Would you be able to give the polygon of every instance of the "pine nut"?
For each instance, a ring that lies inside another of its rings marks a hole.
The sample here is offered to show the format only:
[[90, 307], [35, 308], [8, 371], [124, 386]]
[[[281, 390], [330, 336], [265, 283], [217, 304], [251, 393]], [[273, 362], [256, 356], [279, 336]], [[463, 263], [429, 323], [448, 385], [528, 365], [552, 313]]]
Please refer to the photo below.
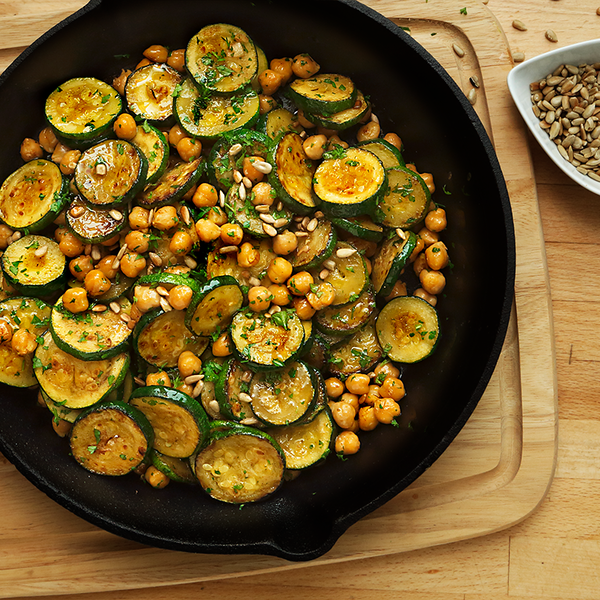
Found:
[[239, 143], [235, 143], [237, 144], [232, 145], [228, 153], [231, 156], [236, 156], [242, 149], [242, 145]]
[[46, 255], [46, 254], [48, 250], [48, 246], [46, 245], [42, 245], [34, 251], [34, 256], [37, 258], [41, 258]]
[[358, 251], [354, 248], [341, 248], [336, 251], [336, 256], [339, 258], [346, 258], [351, 256], [357, 252]]
[[264, 161], [260, 161], [258, 160], [254, 162], [252, 166], [259, 172], [264, 174], [268, 174], [272, 171], [272, 167], [270, 163]]
[[121, 307], [119, 303], [115, 302], [111, 302], [109, 305], [110, 308], [113, 313], [118, 314], [121, 312]]
[[157, 286], [156, 289], [156, 291], [160, 296], [167, 297], [169, 296], [169, 291], [163, 286]]
[[115, 220], [117, 221], [121, 221], [123, 218], [123, 214], [119, 211], [115, 209], [113, 209], [109, 211], [109, 215]]

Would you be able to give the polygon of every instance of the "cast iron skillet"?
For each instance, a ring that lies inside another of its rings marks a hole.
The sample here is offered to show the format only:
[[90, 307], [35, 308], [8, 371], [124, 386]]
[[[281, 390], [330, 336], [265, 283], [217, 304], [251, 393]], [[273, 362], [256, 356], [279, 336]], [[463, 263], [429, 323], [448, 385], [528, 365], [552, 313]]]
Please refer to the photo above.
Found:
[[197, 488], [173, 484], [158, 492], [134, 476], [113, 478], [90, 475], [69, 456], [67, 443], [52, 432], [49, 413], [36, 406], [33, 392], [4, 387], [0, 396], [0, 449], [28, 479], [54, 500], [90, 522], [116, 534], [154, 546], [191, 552], [272, 554], [291, 560], [309, 560], [326, 552], [349, 526], [400, 492], [437, 459], [466, 422], [486, 387], [500, 352], [508, 322], [513, 293], [515, 251], [510, 206], [501, 171], [486, 132], [464, 96], [431, 56], [395, 25], [353, 0], [286, 2], [267, 0], [127, 0], [94, 0], [34, 43], [0, 78], [0, 112], [4, 139], [0, 147], [0, 176], [2, 180], [22, 163], [17, 153], [23, 137], [35, 137], [43, 125], [43, 103], [50, 90], [73, 76], [96, 76], [110, 82], [123, 66], [136, 65], [143, 49], [155, 42], [181, 48], [205, 24], [228, 21], [244, 28], [270, 58], [310, 52], [327, 72], [349, 74], [361, 90], [370, 95], [385, 131], [399, 132], [405, 144], [407, 162], [415, 162], [421, 172], [434, 172], [438, 190], [433, 197], [447, 208], [450, 226], [443, 239], [449, 247], [453, 266], [439, 308], [443, 335], [434, 356], [405, 370], [406, 396], [399, 428], [384, 425], [363, 436], [360, 453], [343, 462], [334, 457], [285, 485], [268, 500], [241, 508], [212, 501]]

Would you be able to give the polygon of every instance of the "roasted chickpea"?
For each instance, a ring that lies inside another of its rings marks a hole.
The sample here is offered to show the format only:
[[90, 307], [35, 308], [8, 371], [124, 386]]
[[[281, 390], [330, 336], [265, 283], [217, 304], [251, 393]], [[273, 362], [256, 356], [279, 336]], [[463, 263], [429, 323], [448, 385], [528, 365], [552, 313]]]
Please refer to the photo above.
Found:
[[244, 242], [241, 246], [239, 251], [237, 255], [237, 262], [240, 267], [245, 268], [249, 268], [256, 265], [260, 260], [260, 252], [249, 242]]
[[243, 175], [249, 179], [252, 183], [254, 185], [263, 180], [265, 176], [265, 174], [255, 168], [254, 163], [258, 161], [264, 162], [262, 157], [258, 156], [251, 156], [249, 157], [245, 157], [243, 161]]
[[420, 272], [419, 277], [422, 287], [427, 293], [438, 296], [444, 289], [446, 282], [444, 275], [439, 271], [424, 269]]
[[127, 79], [131, 73], [131, 70], [127, 69], [122, 69], [120, 75], [114, 78], [112, 82], [112, 86], [121, 96], [125, 96], [125, 87]]
[[144, 474], [144, 479], [154, 488], [159, 489], [163, 489], [168, 485], [170, 481], [169, 477], [154, 466], [150, 465], [146, 470]]
[[248, 292], [248, 303], [251, 310], [255, 312], [262, 312], [268, 310], [270, 306], [272, 296], [268, 288], [259, 285], [251, 287]]
[[193, 241], [189, 233], [182, 231], [178, 231], [173, 234], [169, 244], [169, 248], [172, 253], [176, 255], [185, 255], [189, 253], [192, 249], [193, 245]]
[[38, 159], [43, 157], [43, 150], [40, 144], [35, 140], [31, 138], [25, 138], [21, 144], [20, 151], [21, 158], [26, 162], [33, 160]]
[[417, 238], [417, 242], [415, 247], [409, 258], [409, 262], [414, 262], [420, 255], [424, 249], [425, 248], [425, 244], [424, 239], [418, 236]]
[[126, 140], [131, 140], [137, 135], [137, 125], [133, 116], [127, 113], [122, 113], [115, 121], [113, 127], [115, 133], [118, 138]]
[[84, 285], [89, 296], [98, 297], [109, 291], [111, 287], [111, 282], [100, 269], [93, 269], [84, 277]]
[[385, 135], [383, 139], [391, 144], [401, 151], [402, 149], [402, 141], [400, 137], [395, 133], [390, 132]]
[[167, 61], [169, 53], [168, 49], [162, 45], [155, 44], [150, 46], [143, 51], [143, 56], [153, 62], [158, 63], [164, 63]]
[[276, 194], [275, 191], [269, 183], [263, 181], [257, 183], [252, 189], [253, 194], [251, 199], [252, 203], [256, 206], [261, 205], [271, 206], [274, 202], [276, 198]]
[[139, 276], [146, 267], [146, 260], [141, 254], [126, 252], [120, 262], [120, 267], [123, 274], [128, 277], [135, 278]]
[[396, 377], [387, 376], [381, 386], [381, 393], [382, 397], [388, 398], [392, 398], [394, 401], [398, 401], [404, 397], [405, 393], [405, 388], [402, 380]]
[[159, 208], [155, 211], [152, 222], [152, 226], [162, 231], [167, 231], [173, 228], [179, 224], [179, 220], [175, 206], [168, 205]]
[[435, 187], [434, 179], [432, 173], [420, 173], [421, 178], [422, 178], [426, 185], [431, 195], [434, 193], [436, 188]]
[[60, 437], [67, 437], [70, 433], [72, 429], [72, 423], [63, 419], [56, 417], [52, 418], [52, 427], [56, 434]]
[[317, 134], [306, 138], [303, 143], [303, 148], [305, 153], [309, 159], [314, 160], [320, 160], [322, 157], [327, 145], [327, 137], [322, 134]]
[[218, 193], [215, 187], [208, 183], [201, 183], [196, 189], [192, 199], [192, 201], [196, 207], [200, 208], [217, 206], [218, 200]]
[[298, 317], [302, 320], [310, 320], [314, 315], [316, 311], [311, 305], [305, 297], [295, 296], [292, 301], [292, 305], [296, 312]]
[[296, 117], [299, 125], [306, 129], [314, 128], [315, 126], [316, 125], [307, 118], [302, 110], [299, 110]]
[[390, 293], [384, 298], [388, 301], [394, 298], [402, 296], [408, 296], [406, 284], [398, 279], [394, 285]]
[[311, 287], [314, 283], [314, 277], [307, 271], [299, 271], [287, 279], [287, 286], [291, 293], [296, 296], [306, 296], [311, 291]]
[[8, 322], [4, 320], [0, 320], [0, 343], [9, 342], [12, 338], [13, 334], [13, 330], [12, 325]]
[[85, 246], [83, 243], [70, 232], [65, 230], [61, 237], [59, 244], [59, 248], [64, 255], [70, 258], [78, 256], [84, 252]]
[[425, 218], [425, 224], [428, 229], [434, 232], [439, 232], [445, 229], [447, 225], [446, 212], [443, 208], [437, 208], [429, 212], [428, 213]]
[[359, 395], [349, 392], [344, 392], [340, 398], [340, 402], [345, 402], [349, 404], [354, 408], [357, 414], [359, 407]]
[[437, 296], [428, 293], [422, 288], [418, 288], [413, 292], [413, 296], [419, 297], [423, 299], [431, 305], [436, 307], [437, 301]]
[[137, 285], [134, 290], [134, 304], [141, 313], [145, 313], [156, 308], [160, 307], [160, 296], [156, 290], [148, 286]]
[[325, 380], [326, 393], [329, 398], [339, 398], [343, 394], [345, 390], [345, 386], [343, 382], [338, 378], [334, 377], [330, 377]]
[[14, 232], [11, 228], [4, 224], [0, 224], [0, 249], [4, 250], [8, 247], [9, 243], [9, 238], [11, 238]]
[[207, 216], [208, 219], [219, 226], [219, 227], [223, 225], [228, 222], [227, 214], [225, 212], [222, 208], [218, 206], [214, 206], [208, 211]]
[[369, 389], [370, 381], [370, 377], [366, 374], [356, 373], [352, 373], [346, 380], [346, 387], [348, 391], [354, 394], [361, 395], [368, 393]]
[[428, 267], [434, 271], [438, 271], [449, 265], [449, 258], [447, 248], [443, 242], [436, 242], [428, 247], [425, 251]]
[[364, 404], [360, 409], [358, 414], [358, 418], [359, 428], [364, 431], [369, 431], [375, 429], [379, 423], [379, 422], [375, 414], [375, 410], [373, 406], [368, 404]]
[[391, 398], [385, 397], [376, 402], [373, 408], [375, 417], [380, 423], [389, 424], [393, 421], [393, 419], [401, 414], [400, 405]]
[[177, 144], [176, 149], [181, 159], [186, 162], [190, 162], [198, 158], [202, 152], [202, 144], [200, 140], [197, 140], [191, 137], [183, 137]]
[[37, 347], [36, 336], [25, 329], [19, 329], [13, 333], [11, 341], [12, 348], [18, 355], [23, 356], [30, 355], [34, 353]]
[[370, 121], [359, 128], [356, 137], [359, 142], [376, 139], [380, 133], [380, 124], [374, 121]]
[[282, 84], [283, 78], [281, 74], [271, 69], [267, 69], [258, 75], [258, 81], [261, 87], [262, 94], [269, 96], [271, 96], [279, 89]]
[[321, 310], [333, 304], [336, 294], [334, 286], [328, 282], [324, 282], [315, 286], [311, 286], [310, 291], [306, 293], [306, 298], [311, 305], [316, 310]]
[[150, 242], [150, 235], [141, 231], [137, 230], [132, 230], [126, 235], [125, 239], [128, 249], [134, 252], [140, 253], [144, 253], [148, 251]]
[[269, 65], [271, 70], [277, 72], [281, 77], [281, 85], [285, 85], [293, 75], [292, 65], [294, 60], [286, 56], [285, 58], [276, 58], [271, 60]]
[[232, 223], [225, 223], [221, 228], [220, 236], [222, 241], [225, 245], [234, 245], [238, 246], [242, 241], [244, 234], [244, 232], [240, 225]]
[[184, 351], [179, 355], [178, 362], [178, 368], [181, 375], [184, 379], [192, 375], [200, 374], [202, 370], [202, 362], [200, 358], [190, 351]]
[[415, 275], [420, 276], [420, 274], [423, 270], [428, 268], [427, 261], [425, 254], [422, 251], [416, 258], [413, 263], [413, 268]]
[[183, 310], [187, 309], [191, 302], [193, 294], [192, 288], [186, 285], [177, 285], [169, 290], [169, 302], [175, 310]]
[[391, 362], [387, 360], [380, 363], [375, 367], [374, 372], [377, 381], [381, 381], [388, 377], [399, 378], [400, 374], [400, 370]]
[[144, 58], [136, 64], [135, 69], [136, 70], [137, 70], [145, 66], [152, 64], [152, 61], [146, 58]]
[[318, 73], [320, 66], [308, 53], [302, 53], [293, 58], [292, 71], [297, 77], [306, 79]]
[[335, 443], [335, 450], [336, 454], [349, 455], [356, 454], [360, 448], [360, 441], [356, 433], [347, 430], [342, 432], [336, 436]]
[[105, 240], [101, 242], [100, 241], [100, 245], [104, 247], [111, 248], [112, 246], [116, 246], [120, 241], [120, 236], [119, 234], [115, 234], [114, 236]]
[[283, 256], [289, 255], [291, 253], [297, 248], [298, 243], [298, 239], [294, 233], [288, 229], [273, 238], [272, 246], [273, 252], [278, 255]]
[[167, 65], [180, 72], [183, 72], [185, 69], [185, 49], [177, 49], [170, 52], [167, 61]]
[[71, 312], [77, 314], [86, 311], [89, 307], [89, 302], [87, 292], [83, 286], [79, 288], [70, 288], [66, 290], [62, 297], [62, 301], [65, 308]]
[[38, 141], [43, 150], [49, 154], [53, 153], [55, 149], [58, 144], [58, 139], [55, 134], [51, 127], [47, 127], [42, 129], [38, 137]]
[[418, 235], [423, 241], [425, 249], [426, 248], [439, 241], [439, 236], [437, 232], [433, 232], [423, 226], [418, 233]]
[[286, 286], [282, 284], [272, 284], [267, 287], [272, 297], [271, 303], [280, 306], [286, 306], [293, 300]]
[[214, 356], [217, 357], [225, 357], [231, 355], [233, 351], [229, 337], [229, 335], [226, 331], [225, 333], [221, 334], [213, 344], [211, 349]]
[[287, 281], [293, 272], [293, 268], [290, 262], [281, 257], [276, 257], [271, 262], [267, 270], [267, 274], [272, 283], [283, 283]]
[[328, 140], [326, 150], [334, 150], [338, 146], [345, 149], [349, 147], [348, 143], [343, 140], [336, 134], [335, 134], [328, 137]]
[[52, 154], [51, 159], [55, 164], [60, 164], [64, 156], [70, 149], [69, 147], [59, 142], [56, 146]]
[[339, 401], [330, 403], [331, 413], [337, 425], [343, 429], [349, 429], [352, 425], [356, 417], [356, 409], [348, 402]]
[[72, 259], [69, 263], [69, 270], [74, 278], [75, 278], [79, 281], [83, 281], [89, 272], [91, 272], [94, 268], [94, 264], [91, 256], [84, 255], [80, 255]]
[[63, 174], [68, 175], [73, 175], [77, 164], [81, 155], [81, 150], [70, 150], [64, 154], [60, 162], [60, 169]]
[[149, 217], [150, 215], [150, 211], [142, 207], [134, 206], [128, 216], [128, 220], [130, 228], [134, 230], [143, 231], [147, 231], [150, 227]]
[[207, 243], [214, 241], [220, 237], [220, 227], [213, 222], [206, 218], [202, 218], [197, 221], [195, 225], [196, 232], [200, 241]]
[[178, 125], [174, 125], [169, 131], [168, 136], [168, 140], [170, 145], [176, 147], [181, 140], [189, 135]]
[[160, 372], [151, 373], [146, 376], [146, 385], [149, 386], [159, 385], [167, 387], [173, 387], [169, 375], [164, 371], [158, 371]]
[[263, 94], [259, 94], [259, 111], [261, 115], [268, 113], [271, 110], [276, 107], [277, 103], [273, 97]]

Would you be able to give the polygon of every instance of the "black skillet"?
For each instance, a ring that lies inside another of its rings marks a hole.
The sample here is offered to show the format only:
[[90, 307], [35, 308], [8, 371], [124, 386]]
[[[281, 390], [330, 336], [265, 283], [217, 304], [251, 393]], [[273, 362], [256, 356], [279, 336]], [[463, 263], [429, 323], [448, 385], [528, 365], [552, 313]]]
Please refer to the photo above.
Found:
[[18, 151], [22, 138], [35, 136], [43, 126], [43, 103], [50, 90], [73, 76], [95, 76], [110, 82], [121, 68], [135, 65], [143, 49], [155, 43], [181, 48], [206, 23], [229, 22], [244, 28], [269, 57], [293, 56], [307, 51], [321, 63], [324, 72], [346, 73], [371, 97], [384, 131], [396, 131], [404, 139], [406, 162], [415, 162], [421, 172], [433, 172], [438, 189], [433, 198], [446, 207], [450, 226], [442, 237], [449, 247], [453, 265], [439, 308], [443, 336], [433, 357], [405, 369], [406, 396], [399, 428], [384, 425], [363, 436], [360, 453], [343, 462], [334, 457], [285, 485], [268, 500], [241, 508], [212, 501], [197, 488], [174, 484], [158, 492], [133, 475], [116, 479], [89, 474], [69, 456], [67, 443], [52, 432], [49, 414], [35, 405], [34, 393], [4, 386], [0, 395], [0, 449], [29, 480], [54, 500], [91, 523], [122, 536], [158, 547], [192, 552], [273, 554], [291, 560], [309, 560], [326, 552], [349, 526], [390, 499], [414, 480], [438, 458], [466, 422], [487, 385], [502, 347], [513, 296], [515, 250], [509, 198], [497, 159], [480, 121], [460, 90], [438, 64], [410, 36], [377, 13], [352, 0], [287, 2], [270, 0], [94, 0], [34, 43], [0, 78], [0, 111], [4, 141], [0, 146], [0, 179], [4, 178], [21, 164]]

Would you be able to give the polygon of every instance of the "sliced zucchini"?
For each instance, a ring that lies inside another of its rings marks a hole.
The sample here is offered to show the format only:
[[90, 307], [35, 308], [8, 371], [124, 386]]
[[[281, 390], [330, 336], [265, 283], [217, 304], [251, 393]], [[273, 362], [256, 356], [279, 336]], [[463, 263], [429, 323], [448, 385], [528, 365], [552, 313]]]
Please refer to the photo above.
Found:
[[229, 276], [220, 276], [209, 280], [194, 296], [187, 310], [185, 322], [188, 328], [198, 336], [209, 336], [215, 332], [222, 331], [228, 326], [234, 314], [241, 308], [244, 298], [242, 291], [235, 279]]
[[197, 183], [203, 174], [204, 170], [204, 157], [200, 157], [190, 162], [178, 162], [166, 170], [156, 182], [146, 187], [142, 193], [137, 196], [136, 203], [140, 206], [147, 208], [156, 208], [177, 202]]
[[220, 408], [220, 412], [227, 418], [236, 421], [242, 421], [252, 417], [252, 409], [247, 399], [242, 399], [242, 394], [248, 394], [249, 390], [249, 383], [252, 377], [252, 372], [245, 367], [238, 361], [234, 358], [230, 358], [224, 365], [215, 384], [215, 396]]
[[111, 208], [125, 203], [134, 197], [143, 187], [145, 183], [147, 170], [147, 161], [141, 152], [130, 143], [124, 140], [107, 140], [91, 147], [83, 152], [75, 168], [74, 181], [80, 194], [87, 203], [94, 206]]
[[310, 113], [306, 115], [307, 119], [312, 122], [328, 129], [339, 131], [347, 129], [361, 122], [367, 115], [371, 108], [370, 104], [365, 98], [363, 94], [358, 89], [355, 101], [353, 106], [332, 114], [324, 114]]
[[282, 316], [274, 319], [268, 317], [262, 313], [253, 313], [249, 311], [239, 311], [234, 317], [231, 325], [230, 332], [235, 354], [239, 360], [245, 362], [252, 370], [275, 369], [285, 366], [297, 358], [303, 345], [304, 335], [304, 328], [301, 321], [293, 311], [282, 311], [276, 314]]
[[112, 391], [119, 387], [124, 382], [129, 366], [129, 355], [125, 352], [109, 359], [98, 361], [83, 361], [64, 352], [57, 347], [53, 340], [50, 332], [46, 332], [37, 348], [33, 362], [35, 375], [42, 389], [51, 400], [65, 408], [74, 410], [86, 408], [108, 398]]
[[307, 79], [296, 78], [287, 88], [287, 95], [299, 108], [310, 114], [320, 114], [331, 115], [353, 107], [357, 96], [357, 90], [352, 80], [347, 76], [336, 74], [325, 74], [321, 73]]
[[139, 356], [149, 364], [162, 369], [167, 368], [173, 368], [177, 366], [179, 355], [184, 351], [191, 351], [199, 357], [209, 344], [209, 338], [194, 335], [185, 325], [185, 312], [180, 310], [174, 310], [166, 312], [162, 309], [156, 309], [144, 314], [137, 323], [134, 329], [133, 338], [134, 347]]
[[430, 193], [425, 182], [418, 174], [404, 167], [397, 167], [387, 170], [388, 184], [388, 190], [378, 203], [379, 220], [383, 225], [394, 228], [409, 228], [422, 221], [428, 212], [431, 199]]
[[288, 258], [289, 261], [296, 270], [303, 270], [317, 267], [330, 257], [337, 243], [337, 235], [335, 229], [330, 221], [326, 219], [319, 219], [317, 226], [313, 231], [307, 232], [308, 236], [298, 238], [298, 244], [296, 249]]
[[168, 143], [163, 133], [145, 121], [143, 124], [137, 126], [137, 132], [131, 143], [135, 146], [143, 153], [146, 158], [148, 166], [145, 183], [146, 185], [154, 183], [162, 176], [167, 167], [170, 152]]
[[372, 153], [361, 148], [349, 148], [335, 153], [336, 157], [326, 158], [319, 164], [314, 175], [313, 189], [316, 195], [320, 200], [322, 210], [333, 216], [349, 217], [373, 213], [386, 188], [387, 179], [385, 170], [379, 158]]
[[72, 313], [65, 307], [62, 295], [52, 309], [50, 324], [53, 339], [57, 346], [65, 352], [82, 360], [104, 360], [128, 350], [130, 338], [132, 331], [121, 317], [121, 313], [128, 314], [131, 310], [131, 303], [125, 298], [121, 298], [116, 301], [120, 306], [119, 315], [112, 310], [107, 310], [103, 312], [94, 312], [91, 307], [87, 311], [80, 313]]
[[317, 397], [317, 386], [311, 370], [303, 362], [293, 361], [284, 368], [255, 374], [250, 384], [249, 393], [252, 399], [251, 406], [253, 414], [263, 423], [268, 426], [281, 426], [295, 424], [304, 420], [312, 410]]
[[352, 334], [365, 325], [368, 321], [376, 308], [375, 295], [371, 286], [368, 286], [358, 299], [354, 301], [339, 307], [328, 307], [321, 310], [317, 311], [314, 318], [317, 328], [324, 333], [331, 335], [343, 336]]
[[133, 471], [147, 459], [154, 439], [153, 429], [144, 414], [133, 406], [120, 402], [100, 403], [84, 411], [75, 421], [70, 437], [71, 453], [77, 462], [89, 471], [99, 474], [111, 476], [121, 476]]
[[196, 452], [205, 442], [209, 431], [208, 418], [200, 403], [186, 394], [176, 389], [162, 386], [147, 386], [135, 390], [131, 395], [130, 404], [144, 413], [155, 432], [153, 448], [162, 454], [176, 458], [187, 458]]
[[156, 124], [168, 122], [169, 118], [173, 116], [173, 96], [182, 79], [182, 75], [176, 70], [164, 63], [151, 63], [132, 72], [127, 79], [125, 86], [125, 96], [128, 108], [137, 118], [150, 121]]
[[188, 71], [200, 86], [211, 91], [224, 94], [231, 94], [251, 84], [258, 71], [258, 57], [256, 47], [246, 32], [236, 26], [223, 23], [207, 25], [191, 38], [186, 49], [186, 66]]
[[14, 230], [33, 232], [39, 231], [52, 223], [68, 202], [68, 180], [63, 177], [59, 167], [51, 161], [40, 159], [31, 161], [22, 166], [10, 175], [4, 182], [0, 188], [0, 220]]
[[99, 136], [110, 129], [122, 109], [122, 100], [118, 92], [108, 84], [98, 79], [91, 77], [81, 77], [68, 80], [55, 89], [48, 97], [45, 104], [45, 117], [58, 135], [69, 140], [90, 140]]
[[290, 132], [284, 134], [274, 146], [268, 160], [273, 167], [268, 176], [269, 182], [277, 192], [277, 196], [294, 212], [300, 215], [305, 215], [309, 213], [316, 207], [317, 201], [313, 193], [313, 179], [316, 169], [316, 164], [307, 157], [303, 147], [303, 139], [298, 133]]
[[52, 239], [39, 235], [27, 235], [10, 244], [0, 259], [4, 276], [13, 288], [22, 294], [40, 297], [46, 297], [63, 288], [67, 280], [66, 270], [66, 260], [57, 243]]
[[400, 150], [383, 138], [375, 138], [377, 139], [368, 140], [361, 142], [358, 144], [361, 148], [366, 149], [374, 153], [381, 161], [385, 169], [388, 169], [400, 166], [401, 167], [405, 167], [405, 162], [400, 151]]
[[423, 299], [411, 296], [404, 296], [392, 299], [382, 309], [377, 319], [376, 326], [377, 335], [380, 343], [391, 360], [403, 363], [412, 363], [420, 361], [429, 356], [435, 350], [439, 337], [439, 322], [436, 309]]
[[260, 108], [259, 97], [253, 89], [243, 90], [231, 96], [207, 95], [198, 89], [191, 79], [186, 79], [181, 85], [179, 92], [175, 98], [174, 107], [175, 116], [180, 126], [189, 136], [207, 141], [215, 140], [226, 132], [245, 127], [251, 127], [259, 117]]
[[287, 109], [282, 107], [278, 107], [271, 110], [260, 117], [256, 125], [257, 130], [263, 133], [272, 140], [275, 140], [283, 134], [287, 132], [293, 132], [300, 133], [304, 130], [298, 122], [297, 117]]
[[193, 484], [197, 483], [197, 479], [195, 477], [187, 460], [167, 456], [162, 454], [156, 450], [152, 450], [152, 465], [172, 480], [181, 483]]
[[194, 290], [199, 290], [201, 285], [205, 283], [205, 279], [199, 272], [181, 273], [174, 273], [162, 271], [150, 274], [143, 275], [137, 279], [136, 285], [155, 287], [162, 286], [169, 291], [173, 287], [183, 285], [190, 287]]
[[224, 426], [214, 430], [211, 435], [211, 440], [208, 446], [198, 453], [194, 462], [194, 471], [202, 487], [211, 497], [224, 502], [240, 504], [261, 500], [276, 491], [282, 482], [285, 468], [285, 457], [283, 451], [271, 436], [254, 428], [238, 425], [231, 427]]
[[70, 231], [79, 239], [88, 244], [97, 244], [107, 240], [113, 237], [121, 231], [127, 223], [126, 215], [121, 211], [117, 211], [121, 216], [119, 219], [115, 218], [115, 211], [112, 209], [90, 206], [77, 197], [71, 204], [69, 209], [65, 214], [66, 224]]
[[329, 349], [329, 345], [319, 333], [320, 332], [315, 331], [313, 341], [309, 350], [301, 355], [302, 360], [319, 371], [324, 371], [327, 364], [327, 353]]
[[269, 63], [265, 53], [263, 49], [255, 45], [257, 53], [257, 61], [258, 65], [256, 74], [252, 80], [251, 86], [257, 93], [261, 93], [262, 87], [258, 79], [259, 75], [269, 68]]
[[369, 215], [361, 215], [356, 217], [342, 218], [331, 218], [334, 225], [339, 228], [355, 237], [369, 241], [378, 242], [383, 238], [384, 231], [382, 227], [374, 223]]
[[417, 237], [415, 233], [411, 231], [406, 231], [404, 239], [398, 237], [395, 233], [381, 244], [373, 259], [371, 275], [375, 291], [379, 295], [385, 297], [390, 293], [413, 252], [417, 243]]
[[[20, 328], [27, 331], [39, 339], [48, 328], [51, 308], [44, 302], [36, 298], [18, 297], [13, 297], [0, 302], [0, 320], [8, 325], [14, 333]], [[22, 356], [15, 352], [10, 340], [0, 343], [0, 382], [15, 387], [29, 387], [35, 385], [37, 381], [33, 369], [33, 355], [29, 354]]]
[[83, 411], [83, 409], [71, 409], [67, 408], [61, 403], [52, 401], [42, 390], [40, 390], [41, 395], [47, 407], [50, 411], [55, 421], [63, 420], [73, 424]]

